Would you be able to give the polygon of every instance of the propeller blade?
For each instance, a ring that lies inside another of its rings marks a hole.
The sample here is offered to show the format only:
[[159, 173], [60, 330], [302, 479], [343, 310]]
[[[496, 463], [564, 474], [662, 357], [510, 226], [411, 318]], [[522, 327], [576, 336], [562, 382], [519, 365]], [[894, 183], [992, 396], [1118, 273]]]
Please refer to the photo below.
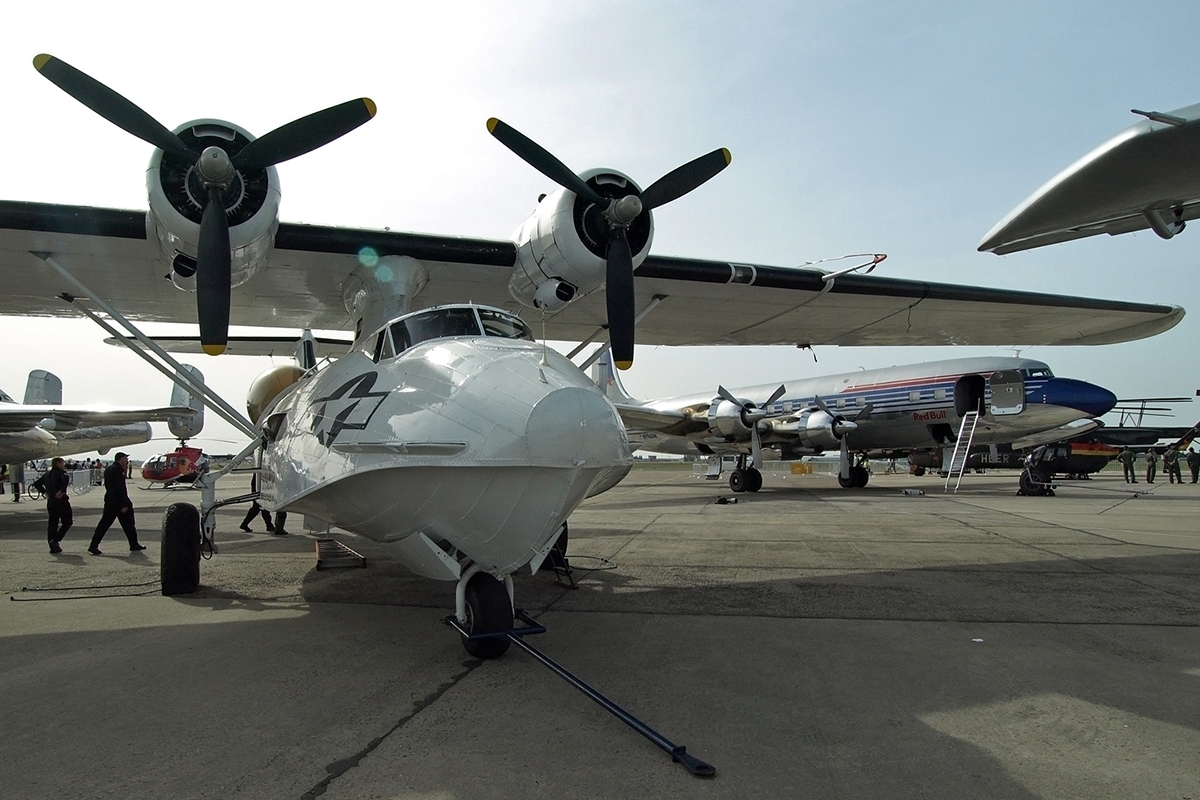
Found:
[[496, 118], [490, 118], [487, 123], [488, 131], [503, 144], [525, 161], [554, 182], [598, 205], [607, 207], [609, 201], [602, 197], [589, 186], [574, 172], [550, 153], [514, 128]]
[[841, 441], [840, 452], [840, 458], [839, 475], [845, 481], [849, 481], [850, 477], [851, 461], [849, 453], [848, 442], [844, 436]]
[[646, 208], [652, 209], [670, 202], [688, 193], [709, 180], [730, 164], [732, 157], [728, 149], [720, 148], [679, 167], [660, 178], [642, 192], [641, 197]]
[[741, 401], [735, 397], [723, 386], [719, 385], [718, 388], [718, 395], [727, 401], [736, 405], [741, 406]]
[[757, 425], [756, 423], [751, 429], [751, 464], [754, 469], [761, 469], [763, 461], [762, 458], [762, 451], [761, 440]]
[[634, 356], [634, 290], [632, 257], [624, 228], [614, 228], [611, 233], [607, 251], [606, 298], [610, 344], [614, 365], [623, 370], [631, 368]]
[[822, 411], [830, 415], [831, 416], [835, 416], [822, 399], [819, 395], [815, 397], [815, 405]]
[[765, 403], [763, 407], [765, 408], [770, 406], [778, 400], [786, 391], [786, 386], [782, 384], [770, 397]]
[[56, 57], [46, 54], [40, 54], [33, 59], [33, 65], [45, 77], [65, 92], [102, 117], [133, 135], [162, 150], [193, 160], [199, 157], [173, 133], [128, 99]]
[[251, 170], [262, 169], [291, 159], [321, 147], [350, 132], [373, 118], [376, 112], [376, 105], [368, 98], [358, 98], [313, 113], [277, 128], [250, 143], [232, 158], [234, 166], [240, 170]]
[[873, 409], [873, 404], [867, 403], [862, 408], [858, 414], [854, 418], [855, 422], [864, 421], [868, 418]]
[[208, 355], [219, 355], [225, 351], [228, 339], [231, 285], [231, 255], [228, 222], [222, 198], [222, 188], [214, 186], [209, 188], [209, 198], [202, 215], [197, 252], [197, 266], [196, 273], [198, 318], [202, 348]]

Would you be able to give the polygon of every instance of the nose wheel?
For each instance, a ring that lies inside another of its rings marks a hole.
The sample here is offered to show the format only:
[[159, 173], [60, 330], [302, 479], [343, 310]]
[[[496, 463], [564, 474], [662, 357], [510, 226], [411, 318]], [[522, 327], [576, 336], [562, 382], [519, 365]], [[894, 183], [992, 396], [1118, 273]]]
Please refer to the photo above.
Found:
[[[507, 589], [503, 583], [487, 573], [478, 572], [469, 579], [465, 588], [465, 602], [463, 628], [470, 634], [504, 632], [513, 630], [513, 607]], [[492, 659], [500, 657], [509, 649], [510, 639], [502, 636], [479, 639], [473, 639], [463, 636], [462, 641], [464, 647], [471, 656], [482, 659]]]

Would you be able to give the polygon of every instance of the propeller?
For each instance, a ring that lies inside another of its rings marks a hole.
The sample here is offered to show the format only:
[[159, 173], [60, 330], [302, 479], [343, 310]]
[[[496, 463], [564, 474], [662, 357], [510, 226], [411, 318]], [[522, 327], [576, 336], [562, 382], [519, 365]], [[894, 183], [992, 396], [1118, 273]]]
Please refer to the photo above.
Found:
[[762, 469], [762, 450], [760, 433], [758, 425], [769, 413], [768, 409], [774, 403], [785, 393], [786, 387], [782, 383], [761, 407], [757, 406], [748, 400], [742, 400], [735, 397], [722, 386], [718, 386], [718, 395], [741, 409], [740, 414], [743, 424], [751, 430], [751, 463], [753, 468]]
[[730, 164], [732, 156], [729, 150], [720, 148], [672, 170], [638, 194], [631, 194], [618, 198], [605, 197], [596, 191], [567, 166], [535, 142], [497, 118], [490, 118], [487, 123], [489, 132], [522, 159], [556, 183], [603, 209], [603, 217], [610, 227], [606, 245], [606, 300], [611, 349], [615, 366], [624, 370], [632, 366], [634, 351], [634, 289], [632, 257], [626, 231], [642, 212], [661, 206], [686, 194], [706, 182]]
[[108, 121], [157, 148], [195, 163], [195, 169], [208, 193], [201, 220], [197, 253], [197, 307], [201, 341], [204, 351], [212, 356], [224, 352], [228, 339], [232, 259], [228, 221], [222, 195], [239, 173], [259, 171], [316, 149], [331, 142], [370, 120], [376, 114], [376, 106], [369, 98], [359, 98], [313, 113], [282, 126], [251, 142], [231, 157], [221, 147], [207, 147], [199, 154], [176, 135], [127, 98], [54, 56], [41, 54], [32, 59], [35, 68], [52, 83]]
[[851, 462], [847, 434], [857, 428], [856, 421], [866, 420], [873, 408], [870, 404], [864, 406], [856, 416], [854, 421], [849, 421], [829, 408], [822, 398], [818, 395], [814, 399], [816, 406], [832, 418], [831, 432], [840, 439], [840, 453], [839, 474], [843, 480], [849, 480], [850, 476]]

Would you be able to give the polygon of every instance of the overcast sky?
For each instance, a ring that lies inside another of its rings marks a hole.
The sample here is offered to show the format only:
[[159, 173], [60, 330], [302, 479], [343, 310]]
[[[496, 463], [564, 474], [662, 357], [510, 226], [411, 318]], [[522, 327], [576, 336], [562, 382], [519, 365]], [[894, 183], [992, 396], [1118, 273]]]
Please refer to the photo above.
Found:
[[[378, 117], [342, 140], [280, 166], [283, 220], [500, 238], [512, 233], [551, 184], [486, 134], [485, 120], [496, 115], [543, 144], [574, 169], [615, 166], [645, 185], [679, 164], [722, 145], [733, 151], [733, 165], [698, 191], [655, 212], [655, 253], [790, 266], [849, 253], [884, 252], [890, 256], [876, 275], [1180, 305], [1193, 312], [1174, 330], [1143, 342], [1094, 348], [1027, 348], [1021, 354], [1047, 361], [1057, 374], [1097, 382], [1123, 397], [1193, 395], [1197, 386], [1200, 229], [1165, 242], [1148, 232], [1084, 240], [1003, 257], [976, 252], [977, 244], [999, 219], [1063, 167], [1136, 120], [1129, 108], [1168, 111], [1200, 101], [1199, 4], [1172, 2], [746, 2], [514, 2], [372, 3], [344, 0], [317, 6], [244, 2], [224, 16], [181, 4], [131, 2], [20, 4], [6, 11], [0, 59], [6, 123], [0, 133], [6, 159], [0, 191], [3, 198], [143, 209], [149, 146], [99, 118], [37, 74], [30, 61], [39, 51], [54, 54], [129, 97], [169, 128], [203, 115], [234, 121], [258, 135], [312, 111], [364, 94], [378, 103]], [[979, 348], [819, 348], [814, 356], [791, 348], [639, 348], [626, 387], [646, 398], [896, 364], [1010, 351]], [[133, 355], [101, 344], [103, 334], [90, 322], [0, 319], [0, 386], [20, 399], [29, 369], [46, 368], [63, 378], [67, 403], [165, 403], [171, 385]], [[240, 408], [249, 382], [271, 363], [264, 359], [193, 357], [215, 388]], [[200, 444], [213, 452], [231, 452], [231, 431], [212, 416]], [[131, 449], [138, 458], [170, 447], [162, 442]], [[1191, 424], [1200, 408], [1184, 406], [1176, 422]]]

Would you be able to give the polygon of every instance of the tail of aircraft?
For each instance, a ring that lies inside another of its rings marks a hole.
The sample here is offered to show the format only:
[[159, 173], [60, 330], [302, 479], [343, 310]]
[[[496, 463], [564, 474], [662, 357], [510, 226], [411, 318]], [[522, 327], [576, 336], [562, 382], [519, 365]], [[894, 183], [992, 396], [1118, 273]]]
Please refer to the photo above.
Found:
[[[191, 439], [200, 434], [203, 428], [204, 420], [204, 405], [201, 397], [188, 391], [180, 385], [175, 384], [171, 394], [170, 405], [174, 407], [188, 407], [196, 410], [196, 415], [192, 417], [173, 417], [168, 420], [168, 427], [172, 435], [181, 440]], [[189, 365], [180, 365], [196, 380], [203, 383], [203, 376], [199, 369]]]
[[40, 370], [32, 370], [29, 374], [24, 397], [24, 405], [62, 405], [62, 381], [55, 375], [47, 371]]
[[635, 404], [639, 402], [627, 393], [621, 382], [619, 375], [612, 365], [612, 355], [611, 350], [606, 349], [594, 365], [592, 377], [596, 384], [609, 400], [615, 403], [631, 403]]

